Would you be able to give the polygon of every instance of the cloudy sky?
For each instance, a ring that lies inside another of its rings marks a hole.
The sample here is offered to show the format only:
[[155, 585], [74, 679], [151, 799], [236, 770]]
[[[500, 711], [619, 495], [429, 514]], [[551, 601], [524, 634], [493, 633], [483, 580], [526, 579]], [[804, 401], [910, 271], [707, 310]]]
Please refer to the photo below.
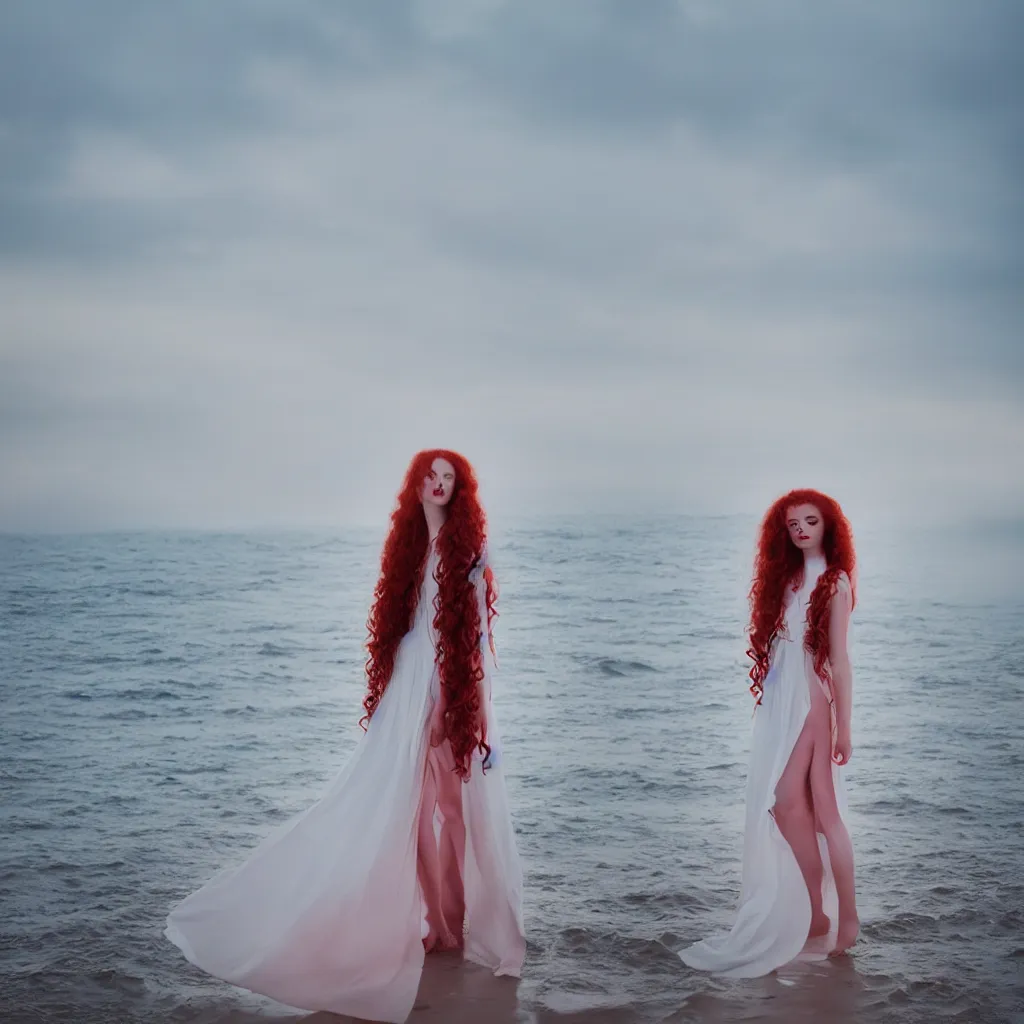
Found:
[[853, 515], [875, 520], [1024, 517], [1024, 230], [1023, 9], [1018, 2], [722, 0], [194, 0], [190, 2], [11, 0], [0, 7], [0, 530], [381, 522], [414, 449], [455, 446], [477, 463], [492, 512], [757, 511], [790, 485], [831, 489]]

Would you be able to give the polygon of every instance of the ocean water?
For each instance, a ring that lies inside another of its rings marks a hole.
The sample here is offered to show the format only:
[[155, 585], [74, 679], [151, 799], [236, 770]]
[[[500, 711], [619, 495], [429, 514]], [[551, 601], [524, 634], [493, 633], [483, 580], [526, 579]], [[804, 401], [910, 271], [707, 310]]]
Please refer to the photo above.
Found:
[[[985, 541], [927, 543], [878, 532], [860, 537], [861, 573], [852, 649], [855, 670], [854, 755], [847, 777], [863, 930], [854, 956], [826, 964], [794, 966], [754, 981], [724, 981], [685, 968], [673, 951], [730, 922], [738, 894], [744, 783], [750, 726], [743, 630], [755, 522], [744, 518], [556, 520], [508, 526], [492, 537], [492, 557], [502, 587], [497, 690], [511, 803], [525, 872], [528, 955], [521, 984], [459, 967], [451, 1018], [488, 1024], [569, 1021], [1024, 1021], [1024, 840], [1021, 537], [1010, 527]], [[374, 532], [168, 533], [0, 538], [0, 836], [0, 1021], [240, 1023], [285, 1018], [286, 1010], [198, 973], [160, 934], [169, 907], [314, 799], [339, 769], [358, 737], [366, 614], [382, 537]]]

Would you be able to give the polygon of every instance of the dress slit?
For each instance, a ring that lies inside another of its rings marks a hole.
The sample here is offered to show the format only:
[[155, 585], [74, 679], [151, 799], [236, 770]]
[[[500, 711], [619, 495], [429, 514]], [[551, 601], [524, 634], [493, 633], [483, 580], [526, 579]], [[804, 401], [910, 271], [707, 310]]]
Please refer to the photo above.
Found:
[[[767, 811], [768, 815], [776, 825], [775, 806], [778, 801], [778, 787], [785, 777], [796, 754], [798, 747], [805, 738], [805, 734], [813, 732], [813, 722], [811, 718], [811, 709], [809, 708], [794, 742], [772, 787], [772, 801]], [[808, 761], [804, 781], [808, 789], [811, 808], [814, 810], [813, 795], [810, 784], [810, 770], [813, 757], [813, 747]]]

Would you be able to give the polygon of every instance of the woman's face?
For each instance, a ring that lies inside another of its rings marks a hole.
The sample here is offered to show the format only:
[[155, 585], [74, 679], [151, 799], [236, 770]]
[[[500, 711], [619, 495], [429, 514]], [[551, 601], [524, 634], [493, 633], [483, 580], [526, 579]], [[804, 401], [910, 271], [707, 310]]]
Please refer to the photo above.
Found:
[[820, 550], [822, 544], [825, 528], [824, 519], [816, 505], [806, 503], [788, 508], [786, 512], [786, 523], [792, 543], [800, 550], [806, 552], [814, 552]]
[[439, 457], [434, 459], [430, 470], [424, 479], [421, 491], [421, 499], [424, 504], [431, 504], [441, 507], [446, 506], [451, 499], [456, 481], [455, 467], [447, 460]]

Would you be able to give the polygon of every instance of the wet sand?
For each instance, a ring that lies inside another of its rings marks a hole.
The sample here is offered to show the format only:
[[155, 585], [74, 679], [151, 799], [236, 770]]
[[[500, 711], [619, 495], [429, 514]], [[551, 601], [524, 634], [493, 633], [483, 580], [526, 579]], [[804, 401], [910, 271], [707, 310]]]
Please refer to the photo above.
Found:
[[[542, 994], [523, 1000], [530, 979], [496, 978], [486, 969], [462, 962], [456, 953], [428, 957], [410, 1024], [647, 1024], [656, 1020], [665, 1024], [743, 1024], [755, 1021], [782, 1024], [877, 1024], [940, 1020], [979, 1024], [1007, 1020], [1001, 1016], [989, 1016], [961, 999], [957, 981], [936, 982], [931, 997], [942, 1002], [946, 1012], [922, 1014], [922, 1008], [913, 1004], [924, 995], [917, 985], [905, 986], [893, 977], [861, 973], [855, 954], [820, 963], [792, 964], [767, 976], [736, 983], [690, 972], [680, 964], [680, 971], [690, 975], [692, 992], [670, 994], [651, 991], [642, 1005], [614, 1005], [614, 1001], [583, 992]], [[209, 1008], [187, 1020], [192, 1024], [367, 1024], [361, 1019], [324, 1012], [309, 1014], [253, 1013], [236, 1009], [222, 1012]]]

